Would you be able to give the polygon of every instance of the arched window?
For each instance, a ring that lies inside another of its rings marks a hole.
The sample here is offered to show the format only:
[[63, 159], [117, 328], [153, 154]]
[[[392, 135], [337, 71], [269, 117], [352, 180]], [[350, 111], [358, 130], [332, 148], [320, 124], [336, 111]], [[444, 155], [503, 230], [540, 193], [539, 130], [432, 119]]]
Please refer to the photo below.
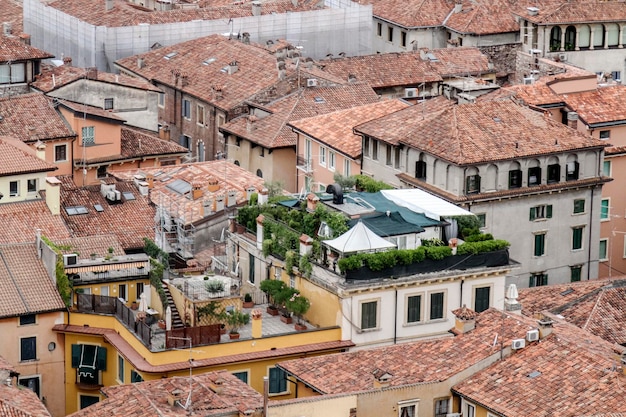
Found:
[[258, 177], [263, 178], [263, 174], [261, 170], [259, 169], [257, 169], [256, 174]]
[[480, 183], [481, 179], [477, 168], [473, 167], [469, 167], [466, 172], [466, 183], [465, 194], [469, 194], [480, 193], [481, 188]]
[[604, 25], [598, 24], [599, 25], [594, 25], [593, 30], [594, 41], [593, 44], [594, 48], [601, 47], [605, 46], [604, 45], [605, 33]]
[[561, 34], [562, 32], [560, 27], [558, 26], [554, 26], [551, 31], [550, 38], [550, 51], [559, 51], [561, 46]]
[[591, 29], [588, 25], [584, 25], [579, 28], [578, 40], [579, 48], [589, 48], [590, 46], [590, 39]]
[[240, 162], [237, 160], [235, 160], [234, 163], [235, 165], [240, 166]]
[[522, 171], [519, 162], [511, 162], [509, 167], [508, 178], [508, 189], [519, 188], [522, 186]]
[[619, 27], [616, 23], [611, 23], [606, 25], [607, 33], [607, 42], [609, 47], [614, 46], [612, 47], [618, 46], [619, 42]]
[[573, 26], [569, 26], [566, 28], [565, 37], [565, 42], [564, 49], [567, 51], [571, 51], [575, 49], [576, 41], [576, 28]]

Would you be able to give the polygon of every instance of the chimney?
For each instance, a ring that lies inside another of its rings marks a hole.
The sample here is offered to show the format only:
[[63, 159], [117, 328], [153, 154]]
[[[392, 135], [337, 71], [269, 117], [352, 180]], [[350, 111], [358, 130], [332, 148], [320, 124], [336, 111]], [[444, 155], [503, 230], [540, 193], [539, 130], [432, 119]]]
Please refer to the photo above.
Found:
[[567, 113], [567, 123], [568, 127], [575, 129], [577, 129], [578, 114], [575, 112], [571, 111]]
[[213, 200], [204, 200], [203, 203], [203, 217], [206, 217], [212, 214], [213, 214], [213, 207], [214, 205]]
[[539, 10], [539, 8], [530, 6], [532, 7], [527, 7], [527, 14], [530, 16], [535, 16], [538, 14]]
[[261, 14], [261, 2], [259, 1], [254, 1], [251, 3], [252, 11], [252, 15], [255, 16], [260, 16]]
[[208, 191], [213, 192], [215, 192], [219, 190], [220, 188], [218, 180], [214, 177], [213, 177], [208, 180]]
[[112, 10], [114, 6], [114, 0], [105, 0], [105, 10], [108, 11]]
[[257, 190], [256, 189], [254, 186], [249, 186], [246, 190], [246, 200], [249, 201], [251, 200], [253, 194], [256, 193]]
[[148, 184], [148, 188], [151, 189], [154, 187], [154, 178], [153, 174], [149, 173], [151, 174], [146, 174], [146, 181]]
[[63, 60], [63, 65], [67, 67], [72, 67], [72, 58], [70, 57], [64, 57]]
[[55, 177], [46, 177], [46, 203], [52, 215], [60, 215], [60, 197], [61, 181]]
[[227, 197], [226, 206], [229, 207], [235, 206], [237, 202], [236, 203], [237, 192], [234, 190], [229, 190], [227, 194]]
[[244, 32], [242, 35], [242, 42], [245, 44], [249, 44], [250, 42], [250, 34], [248, 32]]
[[223, 194], [216, 196], [216, 198], [214, 204], [214, 212], [219, 212], [224, 210], [224, 200], [225, 198]]
[[264, 233], [264, 228], [263, 224], [264, 220], [264, 216], [261, 214], [256, 218], [257, 228], [257, 249], [262, 250], [263, 245]]
[[458, 13], [462, 12], [462, 6], [463, 8], [462, 0], [457, 0], [454, 7], [454, 13]]
[[179, 389], [176, 389], [169, 393], [168, 392], [167, 400], [168, 404], [173, 407], [178, 404], [176, 403], [181, 400], [183, 396], [183, 391]]
[[90, 80], [97, 80], [98, 78], [98, 69], [95, 67], [91, 67], [87, 69], [86, 78]]
[[31, 45], [31, 37], [29, 34], [25, 34], [23, 33], [19, 35], [19, 37], [24, 44], [27, 45]]
[[317, 205], [319, 201], [319, 197], [313, 193], [309, 193], [306, 198], [307, 200], [307, 206], [306, 208], [308, 212], [314, 212], [316, 209]]
[[537, 316], [538, 319], [539, 329], [540, 338], [543, 339], [552, 333], [553, 329], [552, 324], [553, 326], [553, 320], [546, 316], [540, 313]]
[[46, 160], [46, 157], [45, 152], [46, 146], [43, 142], [39, 141], [37, 141], [36, 145], [35, 143], [36, 151], [36, 155], [39, 159]]
[[4, 22], [3, 25], [3, 34], [6, 36], [10, 36], [12, 33], [12, 26], [11, 22]]
[[469, 332], [475, 328], [475, 319], [478, 314], [473, 310], [466, 307], [464, 304], [462, 307], [451, 312], [455, 315], [455, 325], [454, 330], [461, 334]]
[[246, 123], [246, 128], [248, 132], [252, 132], [250, 131], [254, 130], [254, 124], [257, 119], [258, 118], [254, 115], [248, 115]]
[[144, 68], [144, 59], [142, 58], [137, 58], [137, 68], [140, 69]]
[[170, 129], [168, 124], [165, 124], [161, 126], [159, 130], [159, 135], [160, 139], [166, 140], [170, 140]]
[[376, 368], [372, 373], [374, 376], [374, 388], [384, 388], [389, 386], [390, 384], [391, 379], [393, 375], [385, 371], [378, 368]]
[[237, 72], [238, 70], [238, 62], [236, 61], [232, 61], [228, 66], [228, 74], [231, 75]]
[[299, 239], [300, 244], [299, 248], [300, 256], [305, 256], [305, 257], [311, 254], [312, 253], [312, 249], [313, 239], [307, 235], [306, 234], [302, 234]]
[[191, 199], [193, 200], [197, 200], [201, 198], [203, 196], [202, 185], [203, 184], [198, 181], [193, 181], [192, 184]]
[[252, 323], [252, 338], [262, 338], [262, 310], [258, 309], [254, 309], [251, 313]]
[[269, 196], [269, 192], [267, 188], [263, 188], [259, 193], [258, 204], [261, 205], [267, 203]]
[[511, 313], [521, 315], [521, 305], [518, 301], [518, 292], [515, 284], [511, 284], [507, 289], [505, 297], [504, 306], [504, 310]]

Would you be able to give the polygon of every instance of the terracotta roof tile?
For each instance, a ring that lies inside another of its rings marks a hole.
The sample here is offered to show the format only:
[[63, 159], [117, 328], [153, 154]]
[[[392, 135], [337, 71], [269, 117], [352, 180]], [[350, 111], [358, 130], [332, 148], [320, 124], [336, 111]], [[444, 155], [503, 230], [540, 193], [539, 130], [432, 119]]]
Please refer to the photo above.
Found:
[[[82, 187], [76, 187], [70, 176], [62, 176], [58, 178], [62, 181], [61, 192], [61, 215], [67, 226], [71, 231], [73, 236], [88, 236], [108, 234], [115, 234], [125, 250], [144, 247], [143, 237], [154, 238], [154, 223], [155, 209], [147, 197], [142, 195], [132, 182], [115, 182], [116, 189], [122, 193], [129, 192], [134, 195], [135, 200], [127, 200], [123, 198], [122, 204], [110, 204], [102, 195], [100, 191], [100, 185], [94, 185]], [[88, 210], [87, 214], [68, 215], [65, 208], [69, 206], [83, 206]], [[94, 204], [99, 204], [105, 210], [101, 212], [95, 211]]]
[[[622, 1], [584, 0], [541, 0], [530, 2], [522, 2], [515, 4], [513, 11], [514, 14], [521, 16], [534, 23], [543, 25], [548, 24], [584, 23], [591, 22], [613, 22], [626, 20], [626, 10]], [[537, 15], [533, 16], [528, 15], [526, 7], [533, 6], [539, 9]]]
[[303, 119], [293, 122], [290, 125], [307, 136], [327, 145], [352, 158], [357, 158], [362, 154], [361, 136], [354, 134], [352, 129], [356, 125], [362, 123], [381, 117], [410, 106], [410, 104], [402, 100], [384, 100], [379, 102], [368, 104], [315, 117]]
[[29, 143], [54, 139], [75, 138], [75, 134], [54, 106], [52, 100], [41, 93], [33, 93], [0, 98], [0, 115], [2, 119], [0, 123], [0, 136], [12, 136]]
[[46, 52], [22, 42], [19, 38], [11, 36], [7, 36], [0, 34], [0, 62], [15, 61], [20, 61], [51, 58], [55, 56]]
[[74, 112], [75, 116], [79, 117], [92, 116], [108, 119], [109, 123], [113, 123], [117, 122], [120, 124], [126, 121], [120, 114], [98, 107], [87, 105], [83, 103], [77, 103], [65, 100], [58, 101], [58, 105], [65, 107]]
[[[172, 377], [124, 385], [106, 387], [102, 389], [106, 397], [103, 401], [72, 414], [71, 417], [98, 417], [106, 415], [122, 415], [130, 417], [145, 417], [158, 415], [177, 416], [200, 416], [205, 417], [231, 415], [247, 415], [248, 411], [260, 412], [263, 406], [263, 396], [228, 371], [222, 370], [195, 375], [189, 381], [189, 377]], [[189, 395], [190, 405], [188, 410], [178, 405], [171, 406], [168, 402], [168, 396], [174, 392], [178, 392], [180, 404], [185, 404]]]
[[[402, 143], [460, 165], [466, 165], [562, 152], [578, 149], [587, 149], [607, 146], [603, 141], [591, 138], [564, 125], [541, 113], [516, 104], [511, 101], [494, 101], [448, 106], [442, 110], [424, 110], [421, 105], [413, 106], [393, 114], [356, 127], [355, 130], [369, 136], [393, 143]], [[428, 108], [428, 101], [423, 105]]]
[[0, 235], [0, 243], [4, 244], [11, 243], [34, 242], [37, 229], [41, 229], [43, 235], [51, 239], [65, 239], [71, 236], [69, 231], [60, 215], [52, 215], [45, 201], [42, 200], [0, 204], [0, 222], [3, 226], [3, 231]]
[[454, 7], [454, 2], [450, 0], [410, 0], [406, 1], [398, 0], [361, 0], [360, 4], [372, 4], [373, 8], [373, 16], [396, 23], [407, 28], [440, 26]]
[[0, 415], [8, 417], [50, 417], [52, 416], [36, 394], [32, 390], [14, 386], [8, 387], [4, 383], [0, 385]]
[[504, 323], [503, 343], [509, 344], [513, 338], [524, 337], [526, 331], [530, 330], [535, 322], [522, 316], [506, 315], [503, 320], [502, 312], [491, 308], [477, 317], [475, 329], [455, 337], [401, 344], [386, 347], [369, 349], [280, 362], [279, 366], [320, 393], [333, 394], [375, 390], [373, 370], [380, 369], [394, 376], [389, 381], [390, 387], [399, 387], [404, 385], [444, 381], [495, 353], [499, 350], [499, 346], [494, 346], [492, 342], [494, 335], [501, 332]]
[[3, 301], [0, 305], [0, 317], [11, 317], [28, 314], [65, 310], [65, 305], [60, 297], [53, 280], [49, 275], [43, 264], [42, 260], [38, 258], [37, 251], [33, 242], [28, 244], [0, 245], [0, 292], [3, 296]]
[[263, 107], [272, 113], [264, 118], [258, 118], [249, 126], [249, 116], [240, 117], [222, 126], [223, 130], [271, 149], [296, 145], [296, 135], [287, 124], [288, 122], [348, 108], [362, 104], [373, 103], [379, 100], [378, 96], [367, 84], [359, 83], [358, 84], [305, 88], [275, 101]]
[[620, 121], [626, 121], [626, 110], [622, 105], [626, 99], [626, 85], [610, 85], [612, 86], [599, 87], [595, 90], [564, 95], [563, 100], [568, 106], [579, 115], [579, 118], [587, 124], [592, 125], [598, 123]]
[[[116, 65], [133, 72], [150, 81], [172, 86], [176, 85], [175, 76], [186, 77], [185, 85], [179, 88], [183, 91], [222, 109], [228, 110], [242, 103], [260, 91], [271, 87], [279, 83], [276, 57], [264, 48], [253, 44], [247, 45], [235, 39], [231, 40], [221, 35], [213, 35], [165, 47], [116, 61]], [[238, 69], [231, 74], [223, 69], [236, 60]], [[143, 59], [143, 67], [138, 69], [137, 58]], [[215, 94], [215, 88], [221, 88], [221, 94]]]
[[[156, 11], [139, 6], [125, 0], [115, 0], [112, 10], [107, 11], [103, 2], [95, 1], [86, 2], [78, 0], [57, 0], [47, 4], [52, 7], [95, 26], [119, 27], [128, 26], [134, 26], [144, 23], [155, 25], [196, 20], [214, 20], [241, 17], [252, 17], [252, 11], [251, 2], [237, 2], [222, 0], [218, 2], [204, 2], [205, 7], [199, 8], [176, 9], [169, 11]], [[263, 2], [261, 14], [284, 13], [295, 11], [304, 11], [318, 9], [318, 2], [313, 0], [299, 1], [296, 6], [289, 0], [279, 0], [281, 1]]]
[[445, 22], [445, 26], [460, 33], [468, 34], [481, 35], [496, 34], [519, 31], [519, 25], [511, 12], [511, 8], [514, 3], [510, 0], [465, 0], [462, 4], [462, 10], [458, 13], [452, 13]]
[[15, 36], [23, 32], [23, 5], [21, 0], [7, 0], [3, 2], [3, 6], [0, 12], [0, 22], [7, 22], [11, 23], [12, 27], [12, 32]]
[[572, 325], [555, 320], [552, 334], [541, 340], [515, 352], [510, 356], [475, 374], [453, 387], [453, 392], [459, 394], [473, 402], [483, 405], [495, 414], [508, 416], [561, 417], [599, 413], [626, 412], [626, 404], [623, 400], [626, 390], [622, 373], [618, 366], [620, 354], [625, 348], [607, 342]]
[[22, 174], [40, 172], [48, 172], [55, 171], [58, 167], [41, 159], [36, 155], [36, 151], [17, 138], [0, 136], [0, 177], [5, 176], [12, 176]]

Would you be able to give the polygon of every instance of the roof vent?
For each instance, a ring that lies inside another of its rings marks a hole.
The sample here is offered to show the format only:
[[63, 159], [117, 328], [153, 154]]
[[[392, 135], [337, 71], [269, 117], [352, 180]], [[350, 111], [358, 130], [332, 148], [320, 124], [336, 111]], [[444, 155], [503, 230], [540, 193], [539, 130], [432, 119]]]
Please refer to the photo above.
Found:
[[532, 7], [527, 7], [527, 12], [529, 16], [536, 16], [538, 14], [539, 10], [539, 8], [530, 6]]
[[333, 204], [343, 204], [343, 193], [342, 189], [340, 185], [336, 183], [330, 185], [328, 185], [325, 192], [333, 195]]

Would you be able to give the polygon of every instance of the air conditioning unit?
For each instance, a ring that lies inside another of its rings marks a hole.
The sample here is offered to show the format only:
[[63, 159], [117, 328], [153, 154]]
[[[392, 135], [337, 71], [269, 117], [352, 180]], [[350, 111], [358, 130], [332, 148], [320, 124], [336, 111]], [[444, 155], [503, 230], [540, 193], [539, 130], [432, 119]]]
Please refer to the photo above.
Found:
[[530, 77], [528, 77], [523, 79], [523, 84], [525, 85], [529, 85], [533, 84], [534, 80], [534, 78]]
[[78, 262], [78, 255], [76, 254], [64, 254], [63, 257], [64, 266], [69, 266], [76, 265]]
[[512, 349], [516, 350], [521, 349], [525, 347], [525, 339], [514, 339], [512, 342]]
[[405, 97], [410, 98], [415, 98], [419, 95], [418, 94], [417, 88], [405, 88]]
[[567, 54], [563, 53], [559, 53], [559, 60], [563, 62], [567, 61]]
[[310, 78], [308, 79], [307, 80], [307, 87], [314, 87], [318, 85], [318, 80], [314, 78]]
[[539, 330], [535, 329], [533, 330], [529, 330], [526, 335], [526, 340], [529, 342], [531, 342], [539, 340]]

